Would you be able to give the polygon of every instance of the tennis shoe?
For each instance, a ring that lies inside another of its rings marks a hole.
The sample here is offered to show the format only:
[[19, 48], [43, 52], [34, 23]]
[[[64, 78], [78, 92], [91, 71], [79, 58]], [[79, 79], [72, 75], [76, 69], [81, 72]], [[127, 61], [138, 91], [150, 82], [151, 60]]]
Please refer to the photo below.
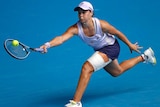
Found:
[[82, 107], [82, 106], [81, 102], [76, 102], [72, 100], [70, 100], [68, 104], [65, 105], [65, 107]]
[[142, 54], [143, 60], [144, 58], [144, 63], [151, 63], [153, 65], [157, 64], [156, 63], [156, 58], [154, 54], [154, 52], [151, 47], [144, 51], [144, 54]]

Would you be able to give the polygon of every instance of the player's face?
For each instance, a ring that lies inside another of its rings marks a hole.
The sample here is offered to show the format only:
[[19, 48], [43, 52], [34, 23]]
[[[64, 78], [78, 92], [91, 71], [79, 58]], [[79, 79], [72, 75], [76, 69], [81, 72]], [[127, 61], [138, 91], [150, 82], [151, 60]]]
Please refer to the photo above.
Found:
[[90, 10], [86, 10], [80, 9], [78, 11], [78, 16], [81, 23], [86, 23], [91, 17], [92, 19], [92, 12]]

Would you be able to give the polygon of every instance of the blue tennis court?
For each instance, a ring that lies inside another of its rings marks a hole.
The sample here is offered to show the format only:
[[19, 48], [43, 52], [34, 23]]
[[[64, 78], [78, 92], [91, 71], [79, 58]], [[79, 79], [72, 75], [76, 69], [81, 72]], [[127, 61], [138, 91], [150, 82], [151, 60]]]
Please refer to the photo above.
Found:
[[[78, 5], [82, 0], [76, 0], [68, 2], [62, 3], [64, 1], [58, 0], [47, 0], [43, 1], [35, 0], [29, 0], [25, 1], [19, 0], [1, 0], [0, 3], [0, 57], [1, 57], [0, 62], [0, 107], [63, 107], [73, 97], [79, 77], [82, 64], [94, 51], [77, 37], [73, 38], [62, 45], [54, 48], [49, 49], [47, 54], [33, 53], [25, 60], [17, 60], [8, 55], [3, 48], [3, 43], [5, 39], [10, 38], [17, 39], [30, 46], [37, 47], [50, 40], [54, 37], [63, 33], [68, 27], [76, 22], [78, 18], [77, 13], [73, 11], [74, 7]], [[160, 107], [160, 69], [159, 62], [160, 58], [159, 56], [160, 52], [159, 45], [160, 38], [158, 32], [160, 28], [160, 0], [138, 0], [130, 1], [126, 0], [118, 1], [120, 0], [104, 1], [105, 0], [93, 1], [90, 0], [95, 9], [95, 16], [99, 18], [107, 21], [125, 34], [133, 43], [138, 41], [138, 43], [144, 47], [142, 51], [151, 46], [154, 51], [157, 58], [157, 65], [153, 66], [148, 64], [141, 63], [139, 64], [122, 75], [118, 77], [112, 77], [103, 70], [98, 71], [93, 74], [82, 99], [83, 107]], [[120, 42], [121, 47], [121, 51], [119, 59], [120, 62], [124, 60], [139, 55], [135, 52], [131, 54], [128, 48], [124, 43]]]

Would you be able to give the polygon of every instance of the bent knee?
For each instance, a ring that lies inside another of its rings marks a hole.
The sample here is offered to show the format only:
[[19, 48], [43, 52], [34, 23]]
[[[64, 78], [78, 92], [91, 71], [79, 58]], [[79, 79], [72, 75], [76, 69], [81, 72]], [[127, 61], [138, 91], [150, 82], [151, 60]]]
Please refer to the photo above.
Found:
[[110, 72], [109, 73], [112, 77], [116, 77], [120, 76], [123, 72], [122, 70], [116, 70], [118, 71]]
[[86, 78], [84, 79], [90, 78], [91, 75], [94, 71], [94, 67], [93, 69], [92, 64], [91, 66], [89, 62], [85, 62], [82, 67], [81, 73], [81, 77]]
[[91, 65], [88, 61], [84, 63], [82, 67], [82, 72], [86, 73], [90, 73], [94, 72], [94, 69], [92, 65]]
[[117, 73], [118, 74], [111, 74], [112, 77], [117, 77], [121, 75]]

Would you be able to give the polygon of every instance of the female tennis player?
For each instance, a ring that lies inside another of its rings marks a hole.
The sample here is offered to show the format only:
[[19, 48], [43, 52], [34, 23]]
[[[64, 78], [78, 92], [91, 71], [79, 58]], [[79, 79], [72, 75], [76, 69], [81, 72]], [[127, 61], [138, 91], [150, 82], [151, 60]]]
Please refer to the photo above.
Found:
[[149, 48], [142, 54], [136, 57], [126, 60], [119, 64], [118, 62], [118, 58], [120, 50], [120, 46], [117, 40], [117, 38], [124, 42], [129, 48], [131, 51], [135, 51], [139, 53], [141, 48], [143, 48], [138, 45], [138, 43], [131, 43], [125, 35], [107, 22], [108, 21], [101, 20], [95, 17], [93, 17], [94, 11], [94, 9], [91, 3], [84, 1], [74, 8], [74, 11], [77, 11], [79, 19], [76, 24], [74, 24], [67, 29], [62, 35], [58, 36], [57, 36], [50, 41], [39, 47], [44, 49], [44, 52], [47, 52], [47, 49], [51, 47], [57, 46], [63, 43], [67, 40], [68, 40], [75, 35], [77, 35], [87, 44], [92, 47], [95, 51], [91, 57], [86, 60], [83, 65], [81, 70], [81, 74], [78, 83], [73, 99], [67, 104], [64, 106], [69, 107], [82, 107], [81, 99], [89, 81], [92, 74], [93, 73], [103, 68], [105, 70], [110, 74], [115, 77], [119, 76], [120, 75], [137, 64], [141, 62], [148, 62], [154, 64], [156, 64], [156, 58], [155, 58], [153, 50]]

